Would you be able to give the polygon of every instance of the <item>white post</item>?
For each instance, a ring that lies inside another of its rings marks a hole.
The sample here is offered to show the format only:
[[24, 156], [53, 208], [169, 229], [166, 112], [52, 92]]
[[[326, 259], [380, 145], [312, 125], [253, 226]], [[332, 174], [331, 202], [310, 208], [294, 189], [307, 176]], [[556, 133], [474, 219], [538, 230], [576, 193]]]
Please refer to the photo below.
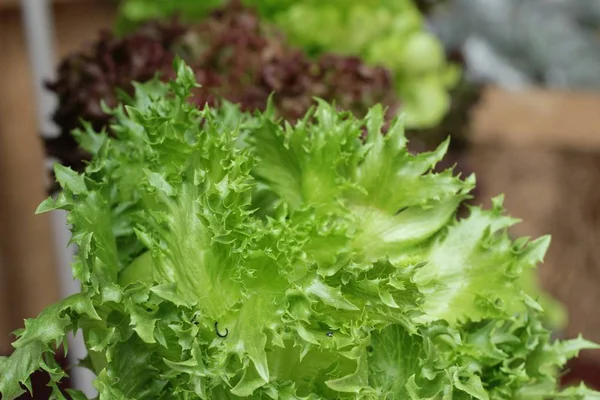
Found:
[[[33, 74], [36, 99], [38, 126], [42, 136], [53, 136], [58, 133], [56, 127], [51, 120], [51, 116], [57, 105], [57, 98], [44, 88], [44, 82], [53, 78], [55, 65], [54, 60], [54, 33], [51, 7], [48, 0], [21, 0], [22, 14], [28, 49], [29, 59]], [[51, 216], [55, 243], [57, 252], [57, 264], [59, 268], [62, 295], [67, 296], [80, 290], [79, 284], [73, 279], [70, 266], [75, 250], [72, 246], [67, 247], [70, 236], [70, 232], [67, 226], [65, 213], [61, 212], [53, 212]], [[70, 373], [73, 387], [82, 391], [89, 397], [94, 397], [96, 393], [91, 383], [94, 375], [89, 371], [81, 368], [74, 368]], [[86, 356], [86, 350], [80, 333], [79, 334], [75, 337], [70, 337], [68, 359], [71, 364]]]

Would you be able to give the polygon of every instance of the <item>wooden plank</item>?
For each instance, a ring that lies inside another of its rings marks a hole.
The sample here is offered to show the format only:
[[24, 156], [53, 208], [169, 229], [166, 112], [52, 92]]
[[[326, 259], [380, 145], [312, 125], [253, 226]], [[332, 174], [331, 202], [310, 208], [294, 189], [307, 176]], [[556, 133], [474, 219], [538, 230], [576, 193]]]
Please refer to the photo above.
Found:
[[[7, 302], [7, 306], [0, 311], [0, 350], [6, 350], [9, 333], [23, 325], [23, 318], [36, 316], [45, 306], [59, 299], [59, 286], [55, 262], [55, 252], [49, 218], [45, 215], [34, 216], [35, 207], [46, 197], [43, 179], [43, 152], [36, 121], [34, 91], [19, 8], [0, 10], [0, 51], [2, 61], [0, 65], [0, 153], [0, 252], [3, 258], [0, 265], [3, 284], [0, 288], [0, 302]], [[79, 48], [98, 34], [98, 30], [111, 27], [114, 15], [114, 4], [108, 1], [80, 1], [70, 4], [56, 4], [54, 10], [57, 45], [57, 59]]]
[[54, 7], [55, 21], [55, 31], [57, 43], [57, 51], [56, 58], [57, 62], [69, 54], [79, 50], [84, 46], [96, 39], [102, 30], [113, 28], [116, 12], [116, 2], [104, 0], [84, 0], [78, 0], [78, 3], [57, 5]]
[[[7, 287], [8, 283], [4, 275], [3, 266], [6, 262], [0, 245], [0, 326], [2, 326], [11, 320], [9, 309], [9, 305], [11, 304], [11, 299], [9, 299], [7, 293], [8, 291]], [[12, 338], [8, 336], [9, 332], [5, 332], [5, 329], [0, 329], [0, 355], [10, 354], [10, 343], [12, 342]]]
[[[0, 0], [0, 9], [12, 9], [16, 8], [20, 6], [22, 0]], [[55, 4], [68, 3], [82, 3], [82, 2], [86, 3], [104, 1], [102, 0], [51, 0], [51, 2]], [[103, 0], [106, 1], [111, 1], [109, 0]]]
[[21, 2], [21, 0], [0, 0], [0, 9], [4, 9], [15, 8], [19, 6]]
[[600, 151], [600, 95], [595, 93], [567, 92], [538, 89], [530, 89], [526, 91], [510, 91], [490, 86], [485, 91], [482, 101], [474, 113], [472, 141], [479, 144], [496, 144], [514, 147], [561, 148], [588, 151]]
[[32, 82], [19, 10], [9, 10], [0, 13], [0, 52], [2, 59], [0, 66], [0, 166], [0, 244], [3, 256], [3, 278], [8, 282], [5, 295], [9, 300], [10, 319], [7, 324], [0, 324], [1, 336], [7, 337], [8, 333], [21, 326], [23, 318], [36, 316], [47, 304], [58, 299], [59, 294], [51, 229], [48, 216], [35, 216], [34, 212], [37, 206], [46, 196], [43, 185], [43, 154], [41, 142], [38, 136]]

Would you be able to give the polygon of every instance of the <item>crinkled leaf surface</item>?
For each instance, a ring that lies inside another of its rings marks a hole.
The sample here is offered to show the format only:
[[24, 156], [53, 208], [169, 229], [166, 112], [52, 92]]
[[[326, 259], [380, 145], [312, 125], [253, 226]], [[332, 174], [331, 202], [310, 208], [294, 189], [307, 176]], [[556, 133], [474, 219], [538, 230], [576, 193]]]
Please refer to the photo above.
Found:
[[596, 346], [582, 339], [554, 343], [541, 322], [541, 307], [520, 289], [519, 278], [543, 259], [548, 239], [510, 241], [505, 230], [516, 221], [503, 215], [502, 198], [495, 199], [491, 211], [472, 206], [469, 217], [458, 220], [455, 212], [474, 185], [474, 179], [431, 171], [443, 157], [447, 144], [430, 153], [409, 154], [401, 118], [382, 136], [383, 110], [378, 105], [362, 120], [322, 102], [295, 126], [273, 120], [272, 113], [248, 115], [229, 103], [218, 109], [197, 110], [186, 99], [195, 84], [191, 70], [177, 61], [175, 82], [140, 84], [132, 103], [112, 111], [115, 115], [114, 138], [89, 130], [78, 135], [95, 155], [83, 175], [57, 165], [56, 173], [64, 192], [40, 205], [39, 212], [65, 208], [79, 252], [73, 268], [83, 291], [47, 309], [18, 332], [14, 355], [0, 359], [0, 392], [6, 400], [15, 399], [29, 384], [29, 375], [38, 368], [48, 371], [55, 382], [65, 374], [49, 357], [70, 330], [82, 329], [89, 354], [84, 363], [94, 371], [100, 400], [177, 399], [480, 399], [592, 399], [598, 395], [584, 387], [558, 391], [557, 371], [580, 350]]

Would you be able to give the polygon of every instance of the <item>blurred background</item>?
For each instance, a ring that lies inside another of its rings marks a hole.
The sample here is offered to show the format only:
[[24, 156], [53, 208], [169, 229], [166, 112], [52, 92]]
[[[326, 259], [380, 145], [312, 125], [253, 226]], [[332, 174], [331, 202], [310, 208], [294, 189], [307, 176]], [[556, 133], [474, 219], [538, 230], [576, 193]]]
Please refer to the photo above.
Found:
[[[450, 135], [453, 143], [448, 163], [458, 163], [458, 171], [477, 174], [478, 189], [472, 202], [488, 205], [491, 197], [504, 192], [508, 214], [524, 220], [510, 232], [516, 236], [552, 235], [552, 245], [535, 278], [545, 294], [556, 337], [574, 337], [579, 334], [600, 343], [600, 219], [600, 0], [470, 0], [405, 2], [367, 17], [368, 9], [353, 10], [354, 22], [360, 26], [346, 45], [335, 4], [320, 16], [340, 23], [338, 35], [329, 38], [317, 28], [332, 21], [311, 20], [303, 8], [285, 7], [289, 2], [249, 1], [262, 19], [283, 32], [285, 45], [302, 49], [307, 58], [317, 59], [321, 68], [340, 69], [340, 78], [329, 85], [363, 85], [360, 94], [352, 93], [363, 102], [375, 98], [407, 111], [410, 133], [416, 148], [428, 148]], [[129, 90], [129, 81], [147, 79], [170, 63], [178, 48], [173, 37], [188, 37], [191, 31], [203, 32], [203, 38], [216, 37], [213, 47], [236, 44], [210, 32], [217, 25], [203, 22], [207, 17], [223, 21], [209, 11], [225, 1], [71, 0], [0, 0], [0, 251], [0, 355], [11, 354], [11, 332], [21, 327], [24, 318], [35, 316], [50, 303], [79, 289], [67, 267], [75, 249], [69, 248], [65, 215], [57, 214], [33, 215], [38, 204], [54, 190], [48, 165], [57, 160], [78, 169], [84, 156], [67, 136], [83, 117], [99, 128], [108, 122], [99, 106], [100, 100], [114, 102], [116, 89]], [[279, 68], [287, 74], [274, 85], [263, 75], [251, 90], [232, 84], [231, 70], [221, 70], [200, 56], [195, 67], [206, 85], [215, 87], [214, 93], [250, 104], [248, 93], [274, 88], [297, 102], [301, 92], [285, 92], [302, 81], [290, 67]], [[584, 352], [564, 376], [567, 382], [583, 381], [600, 388], [600, 358]], [[354, 71], [350, 59], [321, 58], [335, 54], [360, 58], [366, 65], [386, 67], [386, 80], [376, 83], [375, 72]], [[67, 384], [92, 392], [85, 370], [74, 370]], [[404, 36], [398, 42], [371, 27], [387, 24]], [[85, 352], [75, 337], [68, 357], [81, 358]], [[167, 25], [165, 21], [177, 13], [185, 25]], [[347, 94], [332, 90], [329, 97], [344, 102]], [[290, 23], [292, 16], [307, 16], [301, 23]], [[163, 27], [145, 25], [147, 21], [164, 21]], [[35, 387], [44, 387], [44, 377], [40, 375]], [[188, 60], [197, 57], [187, 50]]]

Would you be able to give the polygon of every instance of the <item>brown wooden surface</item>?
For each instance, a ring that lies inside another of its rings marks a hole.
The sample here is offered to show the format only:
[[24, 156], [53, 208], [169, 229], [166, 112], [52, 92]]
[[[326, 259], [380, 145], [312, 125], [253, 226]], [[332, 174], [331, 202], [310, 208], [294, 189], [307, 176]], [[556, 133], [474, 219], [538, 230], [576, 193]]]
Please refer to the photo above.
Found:
[[[22, 0], [0, 0], [0, 9], [18, 8], [19, 7]], [[55, 4], [84, 3], [89, 3], [97, 1], [98, 0], [50, 0], [51, 2]], [[109, 0], [104, 0], [107, 1], [111, 1]]]
[[[22, 326], [23, 318], [35, 316], [48, 304], [58, 299], [59, 292], [50, 222], [48, 215], [34, 216], [35, 209], [45, 196], [43, 181], [43, 154], [37, 126], [31, 72], [18, 7], [0, 10], [0, 215], [0, 263], [2, 284], [0, 288], [0, 339], [0, 350], [7, 348], [9, 341], [8, 333]], [[99, 29], [111, 26], [115, 6], [109, 2], [77, 1], [54, 5], [56, 36], [58, 44], [57, 59], [78, 48], [96, 36]]]
[[35, 316], [48, 303], [59, 298], [49, 220], [47, 216], [34, 216], [35, 208], [44, 197], [42, 182], [43, 173], [42, 148], [37, 133], [32, 87], [23, 34], [20, 28], [20, 19], [16, 9], [0, 13], [0, 52], [2, 60], [0, 64], [0, 175], [0, 219], [2, 226], [0, 233], [0, 244], [3, 256], [2, 267], [5, 284], [3, 298], [8, 299], [9, 321], [1, 325], [0, 342], [5, 347], [8, 333], [21, 326], [23, 317]]
[[[9, 299], [7, 295], [7, 281], [4, 276], [2, 264], [6, 261], [0, 245], [0, 327], [4, 326], [10, 319], [8, 306], [9, 304]], [[9, 342], [11, 338], [7, 337], [8, 332], [5, 332], [5, 327], [0, 330], [0, 335], [3, 335], [5, 337], [0, 338], [0, 354], [9, 354], [10, 350]], [[3, 226], [0, 222], [0, 228]]]
[[520, 91], [509, 91], [490, 86], [485, 91], [482, 101], [474, 115], [472, 140], [476, 143], [507, 145], [512, 147], [557, 148], [564, 148], [587, 151], [591, 150], [600, 151], [600, 93], [563, 92], [540, 89], [531, 89]]

